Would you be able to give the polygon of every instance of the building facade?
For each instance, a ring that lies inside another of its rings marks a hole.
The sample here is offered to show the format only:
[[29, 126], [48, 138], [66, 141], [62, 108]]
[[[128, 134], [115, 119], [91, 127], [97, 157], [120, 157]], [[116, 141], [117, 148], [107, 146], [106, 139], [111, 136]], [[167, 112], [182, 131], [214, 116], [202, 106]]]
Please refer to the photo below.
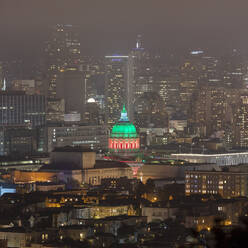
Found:
[[0, 93], [0, 126], [6, 126], [23, 125], [31, 127], [45, 126], [46, 116], [46, 100], [44, 96], [38, 95], [26, 95], [25, 92], [9, 92], [5, 91]]
[[105, 64], [106, 75], [105, 76], [105, 93], [106, 119], [106, 123], [112, 125], [118, 120], [119, 116], [119, 111], [123, 105], [127, 102], [127, 93], [128, 71], [128, 67], [127, 69], [128, 61], [128, 56], [116, 55], [111, 56], [105, 56], [106, 61]]
[[80, 48], [79, 31], [78, 27], [70, 25], [58, 24], [51, 28], [51, 32], [49, 40], [47, 41], [46, 48], [45, 52], [46, 52], [47, 63], [48, 75], [48, 94], [49, 98], [56, 98], [56, 93], [57, 89], [60, 85], [60, 76], [62, 71], [63, 73], [66, 68], [74, 66], [79, 66], [80, 54]]
[[248, 173], [243, 172], [241, 173], [237, 172], [219, 171], [185, 171], [185, 195], [192, 195], [197, 194], [202, 195], [209, 194], [213, 194], [217, 195], [218, 194], [224, 198], [243, 197], [248, 197]]
[[84, 147], [91, 148], [95, 150], [107, 150], [108, 146], [108, 130], [107, 126], [78, 126], [75, 125], [71, 126], [58, 126], [48, 127], [48, 151], [51, 152], [55, 147], [74, 146], [79, 146]]
[[109, 151], [114, 154], [125, 155], [130, 155], [139, 151], [140, 145], [140, 141], [135, 126], [130, 122], [129, 121], [127, 114], [127, 112], [124, 105], [121, 113], [121, 117], [119, 121], [113, 127], [110, 135], [109, 142]]

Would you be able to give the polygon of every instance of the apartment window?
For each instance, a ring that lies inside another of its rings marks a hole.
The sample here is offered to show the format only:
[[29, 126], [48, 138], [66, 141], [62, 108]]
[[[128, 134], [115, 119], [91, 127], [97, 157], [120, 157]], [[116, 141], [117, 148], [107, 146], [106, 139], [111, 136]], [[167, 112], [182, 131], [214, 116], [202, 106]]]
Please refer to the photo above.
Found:
[[80, 241], [81, 241], [85, 238], [84, 233], [80, 233]]

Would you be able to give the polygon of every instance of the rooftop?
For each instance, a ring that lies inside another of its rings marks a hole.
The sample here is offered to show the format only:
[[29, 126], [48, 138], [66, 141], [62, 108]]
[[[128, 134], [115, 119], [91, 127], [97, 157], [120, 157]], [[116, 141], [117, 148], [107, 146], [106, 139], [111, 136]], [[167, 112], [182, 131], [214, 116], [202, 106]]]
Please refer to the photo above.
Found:
[[73, 146], [75, 147], [70, 146], [67, 146], [63, 147], [57, 147], [52, 151], [55, 152], [96, 152], [91, 149], [84, 148], [79, 146]]
[[96, 160], [96, 165], [95, 163], [94, 169], [112, 168], [127, 168], [129, 167], [126, 163], [118, 161], [114, 161], [100, 160]]
[[80, 166], [74, 163], [49, 163], [51, 164], [46, 164], [41, 167], [39, 171], [54, 170], [70, 170], [68, 171], [77, 170], [81, 170]]

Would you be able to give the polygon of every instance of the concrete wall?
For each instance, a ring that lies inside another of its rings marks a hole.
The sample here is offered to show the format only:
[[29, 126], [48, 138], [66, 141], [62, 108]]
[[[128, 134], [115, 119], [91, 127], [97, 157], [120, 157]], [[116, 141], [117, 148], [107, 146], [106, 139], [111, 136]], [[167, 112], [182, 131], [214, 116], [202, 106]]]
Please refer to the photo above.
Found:
[[103, 168], [101, 169], [87, 169], [83, 171], [83, 181], [88, 184], [96, 185], [100, 185], [101, 183], [101, 179], [106, 178], [115, 178], [126, 177], [130, 179], [133, 178], [132, 168]]
[[139, 170], [137, 174], [137, 176], [144, 184], [150, 177], [150, 179], [154, 179], [173, 178], [184, 178], [185, 174], [185, 167], [183, 166], [179, 166], [163, 165], [159, 165], [151, 164], [153, 165], [145, 164]]
[[82, 152], [52, 152], [50, 156], [51, 156], [51, 162], [54, 163], [59, 164], [59, 163], [63, 164], [68, 163], [73, 163], [78, 165], [78, 168], [82, 168]]
[[96, 153], [94, 152], [84, 152], [82, 155], [82, 164], [83, 168], [82, 169], [94, 168], [94, 167], [96, 160]]
[[93, 168], [95, 164], [96, 157], [96, 153], [94, 152], [52, 152], [51, 155], [51, 162], [54, 163], [59, 164], [59, 163], [63, 164], [68, 163], [76, 164], [78, 167], [78, 169]]

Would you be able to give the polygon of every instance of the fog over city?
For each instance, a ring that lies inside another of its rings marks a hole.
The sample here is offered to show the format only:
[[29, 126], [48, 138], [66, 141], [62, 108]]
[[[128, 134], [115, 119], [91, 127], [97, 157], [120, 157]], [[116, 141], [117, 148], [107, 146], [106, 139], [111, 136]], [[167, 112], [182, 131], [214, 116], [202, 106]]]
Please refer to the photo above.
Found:
[[229, 248], [248, 247], [248, 29], [248, 1], [209, 0], [19, 0], [0, 0], [0, 248], [187, 248]]
[[42, 43], [47, 37], [47, 27], [55, 23], [72, 24], [79, 26], [82, 46], [82, 52], [86, 54], [103, 54], [107, 52], [122, 51], [126, 51], [132, 48], [133, 40], [138, 32], [143, 34], [146, 40], [146, 44], [147, 48], [158, 52], [165, 53], [170, 50], [174, 52], [190, 48], [205, 47], [209, 47], [214, 48], [217, 52], [221, 48], [227, 48], [239, 46], [245, 48], [248, 41], [247, 26], [248, 17], [247, 12], [248, 2], [243, 0], [231, 1], [227, 0], [213, 1], [208, 1], [190, 0], [186, 1], [176, 0], [157, 0], [153, 1], [145, 0], [124, 1], [108, 0], [101, 1], [95, 0], [85, 0], [81, 1], [77, 0], [70, 1], [66, 0], [56, 0], [52, 1], [46, 0], [40, 1], [24, 0], [20, 1], [12, 0], [1, 0], [0, 5], [0, 28], [1, 32], [0, 51], [5, 57], [10, 56], [29, 56], [35, 53], [40, 54], [42, 47]]

